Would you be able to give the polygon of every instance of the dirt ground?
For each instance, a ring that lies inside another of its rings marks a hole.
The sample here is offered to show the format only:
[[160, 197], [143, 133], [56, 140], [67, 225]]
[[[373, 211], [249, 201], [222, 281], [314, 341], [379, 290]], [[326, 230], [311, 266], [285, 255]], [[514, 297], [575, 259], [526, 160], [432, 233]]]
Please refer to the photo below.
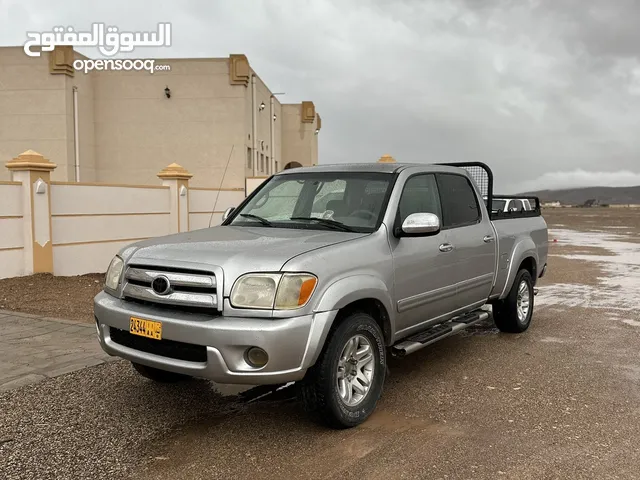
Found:
[[127, 362], [117, 361], [53, 379], [0, 396], [0, 477], [9, 479], [36, 478], [70, 478], [159, 480], [248, 478], [411, 479], [550, 479], [640, 479], [640, 305], [640, 247], [637, 234], [640, 227], [640, 210], [619, 212], [607, 209], [557, 209], [543, 213], [550, 226], [549, 272], [538, 286], [532, 326], [521, 335], [500, 334], [490, 322], [401, 359], [392, 359], [384, 393], [373, 416], [360, 427], [342, 431], [328, 430], [309, 421], [287, 390], [251, 403], [240, 397], [218, 395], [215, 383], [197, 380], [178, 385], [156, 385], [138, 376]]
[[632, 242], [640, 242], [640, 208], [615, 208], [595, 207], [593, 208], [548, 208], [543, 210], [543, 215], [549, 225], [559, 228], [566, 228], [581, 231], [599, 231], [624, 234], [629, 236], [627, 241]]
[[0, 310], [8, 310], [86, 322], [93, 322], [93, 298], [102, 288], [104, 280], [104, 274], [91, 274], [69, 277], [55, 277], [49, 274], [37, 274], [32, 276], [0, 279]]

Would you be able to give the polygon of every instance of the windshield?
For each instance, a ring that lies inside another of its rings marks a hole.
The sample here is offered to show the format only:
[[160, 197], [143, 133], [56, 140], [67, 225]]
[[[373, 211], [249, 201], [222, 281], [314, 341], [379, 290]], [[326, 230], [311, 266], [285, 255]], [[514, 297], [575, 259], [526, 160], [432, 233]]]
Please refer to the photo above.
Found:
[[230, 225], [238, 226], [327, 229], [368, 233], [372, 232], [378, 228], [383, 216], [387, 198], [393, 176], [385, 173], [341, 172], [311, 172], [273, 176], [242, 209], [233, 212]]

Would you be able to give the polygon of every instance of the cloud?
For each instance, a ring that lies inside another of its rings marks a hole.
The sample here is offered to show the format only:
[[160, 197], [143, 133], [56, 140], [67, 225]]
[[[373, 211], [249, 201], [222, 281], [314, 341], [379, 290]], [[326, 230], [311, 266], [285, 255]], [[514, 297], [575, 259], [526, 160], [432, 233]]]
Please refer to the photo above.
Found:
[[537, 178], [529, 181], [525, 181], [514, 185], [512, 191], [521, 193], [542, 190], [554, 190], [581, 187], [619, 187], [640, 186], [640, 173], [629, 171], [587, 171], [579, 169], [571, 171], [548, 172]]
[[594, 0], [585, 5], [584, 0], [385, 0], [344, 2], [339, 0], [237, 0], [224, 2], [158, 1], [151, 9], [140, 0], [115, 0], [97, 3], [88, 11], [81, 0], [66, 0], [63, 6], [43, 0], [5, 0], [0, 5], [0, 44], [23, 44], [26, 30], [62, 24], [85, 28], [95, 21], [111, 22], [122, 30], [152, 30], [159, 21], [172, 21], [174, 45], [167, 49], [144, 49], [145, 57], [205, 57], [244, 53], [271, 90], [285, 93], [282, 102], [314, 101], [324, 123], [319, 138], [320, 163], [373, 161], [388, 152], [401, 161], [423, 162], [486, 161], [495, 172], [497, 190], [505, 191], [530, 179], [544, 178], [545, 173], [585, 171], [640, 172], [640, 41], [640, 4], [633, 0]]

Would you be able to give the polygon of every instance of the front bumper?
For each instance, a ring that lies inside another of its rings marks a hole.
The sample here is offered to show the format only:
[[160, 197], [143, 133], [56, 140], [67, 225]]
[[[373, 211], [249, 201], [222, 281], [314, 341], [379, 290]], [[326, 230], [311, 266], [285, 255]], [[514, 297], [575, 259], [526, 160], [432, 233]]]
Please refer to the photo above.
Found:
[[[94, 311], [100, 345], [106, 353], [155, 368], [212, 380], [219, 383], [256, 385], [273, 384], [301, 380], [309, 367], [315, 363], [337, 311], [322, 312], [303, 316], [281, 319], [267, 319], [228, 317], [212, 317], [205, 315], [180, 312], [123, 301], [102, 291], [94, 298]], [[206, 361], [188, 361], [139, 350], [115, 342], [111, 335], [111, 327], [128, 332], [131, 316], [162, 322], [162, 339], [204, 347], [206, 351]], [[252, 346], [260, 347], [268, 353], [269, 360], [264, 367], [254, 368], [245, 361], [245, 351]]]

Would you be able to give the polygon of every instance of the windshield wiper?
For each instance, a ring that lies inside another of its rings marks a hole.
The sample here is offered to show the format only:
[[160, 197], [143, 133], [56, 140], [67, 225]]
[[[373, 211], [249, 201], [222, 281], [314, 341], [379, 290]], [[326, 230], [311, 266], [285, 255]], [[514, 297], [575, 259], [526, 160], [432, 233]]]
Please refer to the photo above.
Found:
[[353, 228], [341, 222], [334, 220], [322, 218], [310, 217], [291, 217], [290, 220], [298, 220], [315, 221], [321, 224], [335, 229], [344, 231], [349, 232], [357, 232]]
[[268, 220], [256, 215], [252, 214], [248, 214], [244, 213], [246, 214], [239, 214], [239, 216], [256, 220], [265, 226], [269, 226], [269, 227], [273, 226], [273, 223]]

